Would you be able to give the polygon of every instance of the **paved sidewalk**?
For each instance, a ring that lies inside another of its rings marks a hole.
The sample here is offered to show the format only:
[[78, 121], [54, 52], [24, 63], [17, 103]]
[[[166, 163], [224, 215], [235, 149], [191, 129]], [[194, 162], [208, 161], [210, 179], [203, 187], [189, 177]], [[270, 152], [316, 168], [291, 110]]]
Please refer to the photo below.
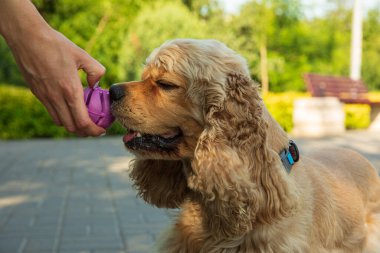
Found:
[[[104, 137], [99, 139], [41, 140], [0, 142], [0, 253], [72, 253], [77, 252], [106, 253], [111, 252], [138, 253], [147, 253], [154, 252], [154, 244], [160, 232], [164, 230], [170, 222], [164, 210], [151, 207], [136, 197], [136, 193], [131, 186], [127, 173], [128, 163], [132, 157], [125, 151], [120, 137]], [[380, 134], [373, 134], [366, 132], [353, 132], [341, 137], [321, 139], [296, 140], [302, 150], [334, 145], [354, 148], [362, 153], [380, 169]]]

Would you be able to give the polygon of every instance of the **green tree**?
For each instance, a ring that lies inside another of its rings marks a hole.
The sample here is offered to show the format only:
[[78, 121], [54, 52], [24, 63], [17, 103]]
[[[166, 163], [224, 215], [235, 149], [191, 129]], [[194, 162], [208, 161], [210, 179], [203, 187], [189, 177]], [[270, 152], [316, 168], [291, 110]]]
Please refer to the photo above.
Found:
[[231, 24], [236, 41], [235, 45], [243, 55], [247, 57], [253, 76], [261, 82], [263, 86], [263, 92], [266, 93], [269, 89], [269, 81], [271, 84], [271, 89], [281, 80], [277, 78], [283, 68], [286, 61], [284, 57], [279, 54], [282, 47], [279, 36], [285, 35], [286, 37], [280, 39], [285, 39], [289, 41], [288, 33], [285, 31], [290, 31], [297, 26], [299, 17], [299, 4], [297, 0], [292, 1], [264, 0], [260, 1], [256, 0], [247, 3], [243, 6], [240, 14], [232, 19]]
[[363, 79], [369, 88], [374, 90], [375, 89], [380, 90], [380, 73], [379, 69], [380, 63], [380, 9], [374, 9], [369, 12], [367, 17], [364, 23], [363, 40], [364, 40], [363, 47], [363, 54], [362, 75]]
[[211, 18], [216, 14], [221, 12], [221, 8], [219, 3], [218, 0], [181, 0], [181, 1], [189, 10], [197, 15], [202, 19], [207, 20]]
[[166, 41], [171, 39], [191, 37], [192, 38], [205, 38], [205, 22], [201, 20], [180, 2], [158, 2], [153, 5], [148, 5], [143, 9], [141, 11], [132, 24], [127, 37], [126, 37], [122, 55], [124, 75], [128, 80], [132, 80], [139, 79], [140, 77], [143, 65], [146, 59], [153, 49], [158, 47]]
[[3, 39], [4, 38], [0, 37], [0, 83], [3, 82], [12, 83], [12, 84], [20, 86], [24, 84], [24, 82], [20, 72], [12, 55], [6, 43]]

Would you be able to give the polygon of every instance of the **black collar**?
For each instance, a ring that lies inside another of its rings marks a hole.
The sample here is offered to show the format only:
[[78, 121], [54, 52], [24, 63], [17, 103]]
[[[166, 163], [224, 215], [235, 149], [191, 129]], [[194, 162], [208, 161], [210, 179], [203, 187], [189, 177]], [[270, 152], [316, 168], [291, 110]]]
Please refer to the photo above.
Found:
[[279, 155], [280, 155], [281, 160], [287, 172], [290, 173], [291, 171], [291, 169], [294, 164], [294, 163], [298, 161], [300, 156], [298, 148], [294, 141], [291, 140], [290, 139], [288, 148], [285, 149], [281, 151]]

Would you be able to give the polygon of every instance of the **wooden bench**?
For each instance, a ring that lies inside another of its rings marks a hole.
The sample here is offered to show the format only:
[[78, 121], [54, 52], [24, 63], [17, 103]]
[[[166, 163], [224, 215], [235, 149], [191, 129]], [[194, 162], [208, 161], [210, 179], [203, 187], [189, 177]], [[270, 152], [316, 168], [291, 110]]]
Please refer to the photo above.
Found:
[[371, 109], [371, 119], [372, 125], [376, 125], [376, 128], [380, 127], [380, 102], [375, 102], [370, 100], [368, 96], [368, 90], [363, 81], [359, 80], [354, 80], [350, 78], [346, 77], [330, 76], [308, 73], [304, 75], [304, 79], [308, 90], [313, 97], [335, 97], [339, 99], [342, 103], [355, 104], [365, 104], [370, 105]]

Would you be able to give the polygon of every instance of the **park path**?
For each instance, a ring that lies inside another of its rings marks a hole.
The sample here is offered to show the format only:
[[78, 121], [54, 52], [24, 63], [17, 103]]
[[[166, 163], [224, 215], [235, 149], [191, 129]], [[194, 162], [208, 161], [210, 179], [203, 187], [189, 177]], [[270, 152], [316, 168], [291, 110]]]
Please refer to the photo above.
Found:
[[[147, 253], [154, 252], [154, 245], [159, 235], [171, 222], [164, 210], [151, 207], [136, 197], [136, 192], [132, 187], [127, 174], [128, 163], [133, 157], [125, 151], [120, 137], [105, 137], [96, 139], [40, 140], [18, 141], [0, 141], [0, 253], [136, 253]], [[380, 135], [368, 132], [350, 132], [344, 136], [320, 139], [296, 139], [302, 153], [304, 149], [322, 148], [334, 145], [356, 149], [370, 159], [376, 167], [380, 170]]]

